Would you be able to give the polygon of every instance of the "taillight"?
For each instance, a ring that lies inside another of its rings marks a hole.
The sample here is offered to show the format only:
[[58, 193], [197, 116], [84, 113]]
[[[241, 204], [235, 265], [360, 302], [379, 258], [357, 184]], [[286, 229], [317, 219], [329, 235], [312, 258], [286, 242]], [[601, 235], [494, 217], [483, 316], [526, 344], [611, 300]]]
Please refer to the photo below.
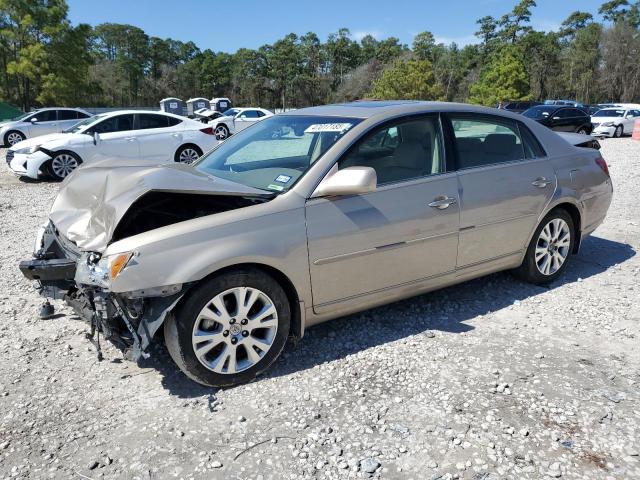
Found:
[[609, 176], [610, 175], [607, 163], [606, 162], [602, 156], [599, 156], [599, 157], [595, 159], [595, 163], [600, 167], [605, 174]]
[[213, 135], [214, 133], [213, 129], [212, 127], [208, 127], [206, 128], [200, 129], [201, 132], [209, 135]]

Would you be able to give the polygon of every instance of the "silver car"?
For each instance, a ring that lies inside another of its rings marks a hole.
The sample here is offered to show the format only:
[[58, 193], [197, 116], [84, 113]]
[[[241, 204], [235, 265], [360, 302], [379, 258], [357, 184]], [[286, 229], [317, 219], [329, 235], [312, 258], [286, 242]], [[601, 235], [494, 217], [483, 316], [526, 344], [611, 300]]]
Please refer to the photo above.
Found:
[[89, 117], [92, 115], [84, 110], [73, 108], [43, 108], [22, 115], [14, 119], [0, 123], [0, 139], [5, 146], [9, 147], [25, 139], [52, 133], [58, 133], [72, 126], [81, 120]]
[[194, 165], [108, 167], [97, 163], [78, 169], [64, 182], [47, 221], [36, 238], [35, 258], [19, 265], [26, 277], [38, 281], [44, 296], [65, 299], [101, 333], [124, 349], [127, 358], [140, 359], [162, 326], [168, 351], [183, 372], [202, 385], [227, 386], [249, 381], [276, 361], [288, 337], [302, 337], [307, 327], [324, 321], [503, 270], [514, 270], [521, 278], [541, 285], [557, 280], [582, 242], [604, 219], [612, 198], [612, 183], [605, 163], [598, 150], [573, 146], [554, 132], [522, 116], [460, 103], [396, 102], [364, 102], [308, 108], [267, 118], [221, 144]]

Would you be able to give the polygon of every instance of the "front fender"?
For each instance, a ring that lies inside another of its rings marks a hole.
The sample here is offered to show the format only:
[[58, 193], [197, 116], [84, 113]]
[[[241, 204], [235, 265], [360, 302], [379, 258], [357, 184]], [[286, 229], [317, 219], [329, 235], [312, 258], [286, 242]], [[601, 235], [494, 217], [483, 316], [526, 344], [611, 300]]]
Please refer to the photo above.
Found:
[[156, 241], [151, 240], [135, 248], [137, 255], [134, 261], [121, 272], [111, 285], [111, 290], [117, 293], [163, 286], [196, 282], [221, 269], [249, 263], [263, 265], [276, 269], [288, 278], [295, 287], [300, 301], [310, 301], [310, 285], [304, 207], [209, 227], [168, 236], [164, 235]]

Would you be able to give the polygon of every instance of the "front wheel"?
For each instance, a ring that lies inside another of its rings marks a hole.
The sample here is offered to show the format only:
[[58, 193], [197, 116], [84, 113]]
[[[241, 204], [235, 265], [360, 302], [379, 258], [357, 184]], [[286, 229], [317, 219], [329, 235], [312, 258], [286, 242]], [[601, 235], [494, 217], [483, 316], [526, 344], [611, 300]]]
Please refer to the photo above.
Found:
[[201, 384], [214, 387], [232, 386], [248, 382], [267, 369], [277, 358], [284, 347], [289, 333], [291, 314], [288, 298], [282, 288], [275, 279], [258, 270], [243, 269], [226, 273], [211, 279], [192, 292], [182, 306], [165, 321], [164, 331], [167, 348], [172, 358], [183, 372], [193, 380]]
[[6, 146], [10, 147], [26, 139], [25, 135], [18, 131], [10, 131], [5, 134], [4, 143]]
[[574, 225], [571, 217], [564, 209], [558, 209], [549, 213], [542, 221], [535, 232], [526, 253], [522, 264], [516, 271], [517, 275], [526, 281], [537, 284], [546, 284], [552, 282], [560, 276], [566, 267], [575, 242], [574, 235]]
[[79, 156], [72, 152], [59, 152], [54, 154], [54, 156], [50, 162], [48, 168], [49, 173], [55, 180], [62, 181], [77, 168], [82, 162]]
[[578, 134], [587, 135], [588, 133], [587, 129], [584, 127], [580, 127], [577, 131]]
[[618, 125], [615, 129], [614, 133], [614, 137], [617, 138], [618, 138], [622, 137], [623, 133], [623, 127], [622, 125]]

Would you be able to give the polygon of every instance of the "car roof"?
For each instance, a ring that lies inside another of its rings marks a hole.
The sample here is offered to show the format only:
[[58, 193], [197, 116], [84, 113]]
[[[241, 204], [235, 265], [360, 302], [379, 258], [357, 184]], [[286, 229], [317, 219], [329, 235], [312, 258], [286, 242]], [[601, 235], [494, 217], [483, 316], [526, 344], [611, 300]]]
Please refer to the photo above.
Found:
[[105, 117], [109, 117], [117, 115], [128, 114], [158, 114], [171, 117], [178, 118], [184, 120], [188, 118], [168, 112], [160, 110], [118, 110], [114, 111], [99, 113], [95, 115], [104, 115]]
[[[287, 112], [280, 115], [311, 116], [325, 116], [348, 117], [364, 119], [380, 115], [392, 116], [405, 114], [437, 112], [443, 111], [454, 112], [466, 112], [496, 114], [502, 115], [504, 111], [500, 111], [494, 108], [460, 103], [405, 100], [390, 100], [388, 101], [361, 101], [303, 108]], [[508, 113], [505, 116], [514, 114]]]

